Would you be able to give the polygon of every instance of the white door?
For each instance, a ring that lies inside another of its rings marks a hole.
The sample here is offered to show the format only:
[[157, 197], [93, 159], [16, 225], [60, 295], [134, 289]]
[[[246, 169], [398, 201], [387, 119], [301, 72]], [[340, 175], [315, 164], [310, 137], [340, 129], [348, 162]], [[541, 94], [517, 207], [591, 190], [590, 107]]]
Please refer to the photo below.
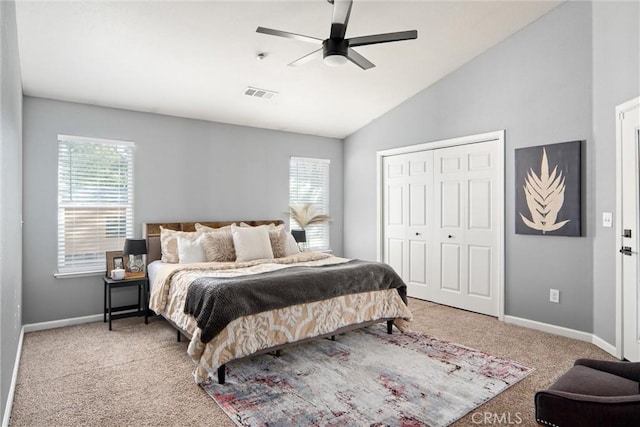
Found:
[[434, 270], [435, 275], [430, 291], [430, 300], [480, 313], [497, 316], [499, 312], [499, 299], [497, 283], [499, 279], [501, 238], [500, 214], [496, 197], [502, 197], [500, 189], [501, 182], [497, 158], [502, 155], [498, 144], [493, 141], [436, 150], [434, 154], [435, 236], [433, 240], [435, 262], [437, 266]]
[[618, 115], [617, 136], [620, 147], [620, 160], [621, 211], [620, 230], [621, 244], [620, 253], [618, 258], [621, 265], [620, 270], [622, 281], [622, 323], [623, 357], [631, 361], [640, 361], [640, 329], [639, 308], [640, 300], [638, 268], [639, 258], [638, 254], [640, 228], [638, 223], [639, 209], [639, 182], [640, 176], [639, 172], [640, 118], [640, 98], [621, 105], [617, 110]]
[[381, 259], [393, 267], [407, 284], [409, 296], [432, 301], [494, 316], [500, 316], [502, 281], [503, 180], [503, 139], [475, 143], [387, 156], [382, 157], [382, 248]]
[[389, 263], [407, 284], [409, 296], [425, 299], [428, 297], [427, 290], [428, 275], [430, 274], [429, 263], [430, 241], [430, 226], [432, 215], [432, 172], [433, 154], [430, 150], [421, 152], [385, 157], [383, 162], [384, 178], [383, 198], [386, 202], [384, 204], [384, 262]]

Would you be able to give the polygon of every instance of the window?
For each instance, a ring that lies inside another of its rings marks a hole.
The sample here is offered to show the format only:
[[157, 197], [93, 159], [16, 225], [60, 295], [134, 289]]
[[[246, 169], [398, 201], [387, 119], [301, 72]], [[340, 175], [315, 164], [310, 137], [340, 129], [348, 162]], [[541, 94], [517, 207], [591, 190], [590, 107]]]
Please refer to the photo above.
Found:
[[126, 215], [120, 215], [118, 216], [110, 216], [105, 218], [106, 235], [107, 237], [126, 238], [127, 236], [127, 226]]
[[[317, 214], [329, 214], [329, 173], [330, 161], [327, 159], [320, 159], [292, 157], [290, 161], [290, 194], [289, 201], [290, 205], [297, 205], [301, 204], [312, 203]], [[329, 249], [329, 223], [311, 225], [306, 228], [306, 237], [309, 248], [315, 250], [324, 250]], [[292, 218], [290, 224], [291, 229], [301, 228]]]
[[125, 238], [133, 236], [133, 143], [98, 139], [59, 135], [58, 140], [58, 273], [62, 274], [101, 271], [105, 269], [105, 251], [122, 250]]

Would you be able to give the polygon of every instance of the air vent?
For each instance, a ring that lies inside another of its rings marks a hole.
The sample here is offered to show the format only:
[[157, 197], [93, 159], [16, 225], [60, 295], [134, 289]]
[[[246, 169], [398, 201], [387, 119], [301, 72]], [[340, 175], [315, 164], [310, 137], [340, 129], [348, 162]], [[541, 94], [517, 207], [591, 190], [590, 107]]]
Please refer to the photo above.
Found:
[[277, 92], [251, 87], [247, 87], [244, 91], [244, 95], [245, 95], [258, 98], [267, 99], [272, 99], [277, 93]]

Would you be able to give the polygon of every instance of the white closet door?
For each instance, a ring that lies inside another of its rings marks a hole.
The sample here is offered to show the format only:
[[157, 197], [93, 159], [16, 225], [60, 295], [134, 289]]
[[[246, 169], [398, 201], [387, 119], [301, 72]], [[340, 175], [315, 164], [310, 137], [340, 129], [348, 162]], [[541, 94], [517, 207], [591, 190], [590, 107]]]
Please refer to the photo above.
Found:
[[504, 190], [503, 185], [503, 139], [493, 138], [486, 141], [406, 153], [385, 155], [382, 160], [382, 260], [392, 266], [407, 284], [409, 296], [499, 317], [502, 285], [502, 243]]
[[384, 202], [383, 218], [384, 222], [384, 261], [393, 267], [408, 285], [408, 294], [414, 297], [426, 299], [428, 295], [429, 276], [432, 272], [429, 263], [431, 259], [431, 247], [429, 239], [432, 235], [432, 200], [433, 196], [432, 173], [433, 154], [431, 151], [385, 157], [383, 162], [384, 176], [383, 198]]
[[433, 245], [434, 269], [433, 282], [429, 289], [429, 300], [493, 316], [499, 315], [499, 297], [496, 284], [499, 276], [500, 260], [497, 252], [500, 247], [500, 216], [496, 208], [496, 195], [501, 194], [498, 177], [502, 170], [498, 168], [497, 156], [501, 155], [498, 144], [491, 141], [434, 150], [434, 197], [435, 215]]
[[383, 191], [384, 209], [383, 213], [384, 227], [383, 245], [384, 261], [388, 264], [404, 279], [406, 275], [405, 261], [406, 255], [405, 229], [406, 225], [406, 184], [408, 173], [406, 156], [390, 156], [385, 158], [383, 163], [384, 175]]
[[640, 361], [640, 262], [638, 254], [640, 241], [638, 234], [640, 233], [640, 125], [640, 97], [617, 107], [618, 124], [617, 135], [619, 150], [619, 192], [621, 216], [621, 248], [618, 257], [620, 273], [622, 281], [622, 336], [623, 358], [635, 362]]

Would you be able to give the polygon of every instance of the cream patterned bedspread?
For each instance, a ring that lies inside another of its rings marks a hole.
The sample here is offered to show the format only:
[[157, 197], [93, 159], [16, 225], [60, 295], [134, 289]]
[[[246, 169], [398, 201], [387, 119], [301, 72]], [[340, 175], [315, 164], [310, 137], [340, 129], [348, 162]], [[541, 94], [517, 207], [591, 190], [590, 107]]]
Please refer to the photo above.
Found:
[[368, 292], [337, 297], [325, 300], [297, 305], [241, 317], [233, 321], [219, 334], [207, 344], [201, 342], [199, 329], [194, 318], [182, 312], [188, 288], [192, 281], [201, 277], [229, 277], [262, 273], [295, 266], [308, 265], [316, 266], [342, 263], [350, 260], [326, 254], [314, 252], [303, 252], [284, 258], [235, 263], [168, 264], [159, 270], [153, 283], [150, 304], [151, 309], [169, 319], [192, 337], [187, 351], [196, 364], [194, 376], [197, 383], [202, 383], [215, 374], [218, 367], [235, 359], [247, 356], [264, 349], [330, 333], [343, 327], [384, 318], [396, 318], [395, 325], [403, 331], [413, 316], [395, 289]]

